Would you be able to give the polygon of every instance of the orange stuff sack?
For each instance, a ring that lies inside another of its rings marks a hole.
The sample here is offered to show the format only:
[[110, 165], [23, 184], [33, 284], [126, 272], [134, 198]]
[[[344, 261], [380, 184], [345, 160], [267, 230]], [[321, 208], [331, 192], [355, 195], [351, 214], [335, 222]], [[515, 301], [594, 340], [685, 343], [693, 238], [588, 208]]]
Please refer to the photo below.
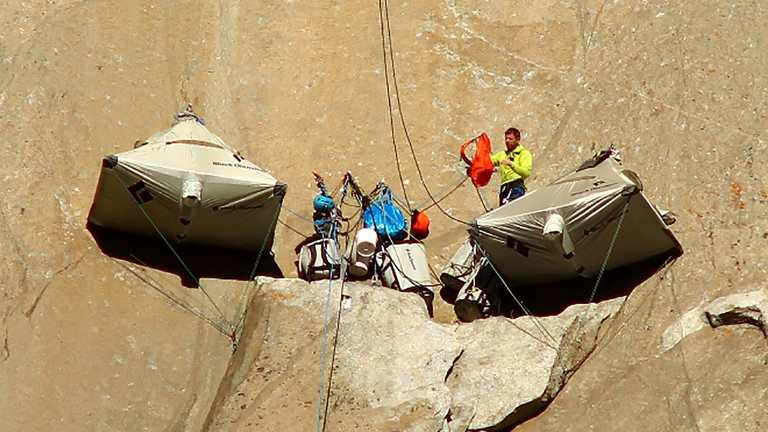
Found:
[[[460, 153], [461, 157], [469, 166], [467, 174], [471, 179], [473, 184], [477, 187], [481, 187], [488, 184], [493, 173], [494, 167], [491, 158], [491, 145], [490, 138], [483, 132], [480, 136], [472, 139], [463, 144], [460, 149]], [[471, 162], [467, 157], [465, 153], [468, 146], [475, 141], [476, 144], [475, 154]]]
[[429, 234], [430, 219], [425, 213], [415, 209], [411, 217], [411, 235], [417, 239], [422, 240], [426, 238]]

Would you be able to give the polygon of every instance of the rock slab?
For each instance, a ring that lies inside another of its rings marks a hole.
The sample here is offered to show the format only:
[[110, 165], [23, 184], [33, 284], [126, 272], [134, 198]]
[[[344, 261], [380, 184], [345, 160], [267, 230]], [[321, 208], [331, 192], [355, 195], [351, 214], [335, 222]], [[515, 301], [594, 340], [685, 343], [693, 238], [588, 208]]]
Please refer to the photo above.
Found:
[[[492, 430], [513, 425], [541, 411], [594, 348], [595, 337], [602, 322], [618, 308], [619, 299], [599, 305], [575, 305], [556, 317], [507, 319], [498, 317], [460, 325], [439, 324], [431, 321], [419, 296], [360, 283], [319, 282], [309, 283], [294, 279], [270, 280], [264, 278], [251, 306], [242, 349], [247, 352], [231, 366], [238, 371], [228, 373], [229, 383], [223, 384], [209, 423], [215, 430], [238, 431], [246, 428], [306, 430], [322, 421], [336, 430], [449, 431]], [[288, 419], [271, 414], [288, 406], [300, 415]], [[341, 322], [336, 335], [336, 316]]]
[[671, 325], [664, 333], [660, 344], [662, 352], [668, 351], [674, 347], [685, 337], [702, 329], [708, 325], [714, 328], [726, 325], [734, 325], [745, 324], [752, 325], [760, 329], [764, 336], [768, 337], [768, 323], [765, 318], [768, 313], [768, 292], [764, 289], [721, 297], [705, 305], [702, 304], [687, 312]]

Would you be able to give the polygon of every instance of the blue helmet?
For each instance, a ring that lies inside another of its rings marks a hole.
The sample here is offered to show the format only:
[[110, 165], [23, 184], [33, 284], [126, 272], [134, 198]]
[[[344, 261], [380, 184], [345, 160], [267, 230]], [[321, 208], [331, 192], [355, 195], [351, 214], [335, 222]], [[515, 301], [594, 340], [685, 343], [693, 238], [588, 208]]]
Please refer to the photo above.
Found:
[[335, 207], [335, 203], [332, 197], [323, 194], [319, 194], [314, 197], [313, 204], [314, 210], [320, 212], [327, 212], [333, 210]]

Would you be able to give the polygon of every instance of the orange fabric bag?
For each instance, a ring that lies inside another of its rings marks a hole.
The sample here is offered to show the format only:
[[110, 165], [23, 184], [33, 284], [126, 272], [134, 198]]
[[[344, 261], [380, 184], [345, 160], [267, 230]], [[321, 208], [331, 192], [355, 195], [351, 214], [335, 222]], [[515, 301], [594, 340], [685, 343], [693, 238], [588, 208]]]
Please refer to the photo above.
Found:
[[[493, 173], [494, 167], [491, 158], [491, 144], [490, 139], [484, 131], [481, 135], [468, 141], [461, 146], [460, 151], [461, 158], [469, 165], [467, 173], [476, 187], [481, 187], [488, 184]], [[465, 153], [467, 147], [474, 142], [476, 143], [475, 154], [471, 162], [467, 157]]]
[[415, 209], [411, 217], [411, 233], [416, 239], [421, 240], [425, 239], [429, 234], [430, 219], [425, 213]]

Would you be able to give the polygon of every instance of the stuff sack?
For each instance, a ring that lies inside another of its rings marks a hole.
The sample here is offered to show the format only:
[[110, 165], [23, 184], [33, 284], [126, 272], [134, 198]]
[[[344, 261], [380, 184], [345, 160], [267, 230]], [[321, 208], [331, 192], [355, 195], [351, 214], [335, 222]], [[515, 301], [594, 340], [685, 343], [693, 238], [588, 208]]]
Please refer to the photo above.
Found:
[[429, 235], [430, 221], [429, 217], [423, 211], [415, 210], [411, 217], [411, 235], [415, 238], [419, 240], [423, 240]]
[[380, 239], [403, 240], [407, 235], [407, 223], [405, 218], [394, 202], [392, 196], [391, 191], [386, 185], [378, 196], [365, 210], [363, 214], [363, 219], [364, 227], [374, 229], [378, 235]]
[[[491, 144], [490, 139], [484, 131], [481, 135], [468, 141], [461, 146], [460, 153], [462, 160], [469, 165], [467, 174], [471, 179], [472, 183], [477, 187], [481, 187], [488, 184], [494, 171], [494, 167], [491, 158]], [[476, 143], [475, 154], [471, 162], [467, 157], [465, 153], [468, 146], [473, 142]]]
[[302, 247], [299, 253], [298, 265], [300, 277], [305, 280], [312, 281], [322, 279], [339, 279], [341, 263], [341, 256], [336, 242], [332, 239], [323, 239], [306, 244]]

